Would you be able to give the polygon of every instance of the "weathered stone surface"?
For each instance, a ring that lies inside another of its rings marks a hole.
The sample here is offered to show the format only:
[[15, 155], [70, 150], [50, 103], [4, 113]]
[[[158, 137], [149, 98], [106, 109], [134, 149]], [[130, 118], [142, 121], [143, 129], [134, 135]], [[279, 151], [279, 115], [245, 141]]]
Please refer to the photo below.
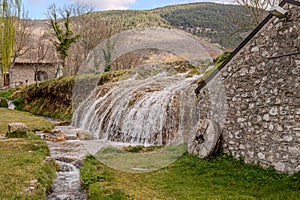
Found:
[[279, 171], [285, 171], [285, 167], [286, 167], [284, 163], [281, 163], [279, 162], [275, 164], [275, 169]]
[[44, 138], [49, 141], [65, 141], [66, 139], [66, 137], [62, 131], [58, 129], [55, 129], [51, 130], [51, 131], [44, 134]]
[[190, 143], [188, 146], [188, 150], [190, 154], [196, 154], [203, 158], [207, 157], [213, 154], [214, 152], [218, 147], [218, 143], [221, 133], [221, 132], [217, 124], [217, 123], [214, 122], [208, 119], [203, 119], [205, 120], [199, 120], [199, 121], [196, 128], [196, 132], [194, 138]]
[[9, 123], [8, 126], [8, 133], [19, 132], [24, 132], [24, 134], [27, 130], [27, 125], [24, 123], [18, 122], [14, 122], [16, 123]]
[[[299, 27], [300, 21], [300, 17], [299, 6], [292, 5], [287, 2], [285, 9], [289, 10], [291, 16], [289, 20], [277, 19], [274, 17], [241, 49], [225, 67], [220, 70], [219, 77], [215, 76], [200, 92], [198, 105], [201, 119], [212, 119], [222, 125], [222, 145], [224, 152], [230, 153], [236, 158], [243, 156], [248, 163], [261, 163], [263, 166], [270, 165], [274, 166], [277, 171], [291, 173], [295, 172], [300, 170], [300, 161], [299, 157], [300, 145], [300, 111], [299, 107], [300, 103], [300, 54], [296, 54], [292, 56], [286, 54], [299, 51], [300, 45], [299, 39], [300, 31]], [[224, 113], [216, 113], [212, 108], [212, 99], [216, 99], [214, 95], [211, 91], [216, 89], [218, 85], [223, 85], [226, 91], [226, 102], [228, 109], [224, 117]], [[277, 58], [273, 58], [270, 56], [278, 56], [285, 55]], [[226, 76], [222, 76], [224, 71]]]
[[81, 140], [91, 140], [95, 139], [93, 134], [89, 132], [79, 130], [76, 134], [78, 139]]

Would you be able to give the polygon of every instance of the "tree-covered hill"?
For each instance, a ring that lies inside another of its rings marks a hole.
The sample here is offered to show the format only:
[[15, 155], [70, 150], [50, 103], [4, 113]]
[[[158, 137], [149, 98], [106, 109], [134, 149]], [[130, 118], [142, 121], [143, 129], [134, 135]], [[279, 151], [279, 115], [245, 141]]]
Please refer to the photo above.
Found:
[[248, 12], [242, 6], [234, 5], [228, 5], [213, 3], [191, 3], [189, 4], [182, 4], [164, 7], [146, 11], [130, 10], [107, 11], [94, 13], [99, 19], [104, 20], [109, 24], [113, 24], [117, 22], [119, 27], [126, 30], [137, 27], [147, 27], [152, 26], [169, 27], [173, 27], [181, 29], [198, 36], [208, 38], [213, 42], [215, 42], [226, 48], [233, 49], [241, 42], [243, 33], [250, 30], [243, 30], [241, 24], [247, 24], [248, 18], [246, 14]]
[[249, 30], [242, 30], [240, 25], [246, 23], [249, 19], [245, 13], [247, 13], [246, 9], [241, 6], [235, 5], [228, 5], [212, 3], [193, 3], [191, 4], [186, 4], [171, 6], [160, 8], [153, 10], [153, 12], [160, 14], [162, 18], [166, 20], [174, 27], [180, 28], [193, 34], [198, 36], [210, 38], [212, 42], [217, 42], [222, 46], [228, 48], [235, 48], [242, 39], [242, 33]]

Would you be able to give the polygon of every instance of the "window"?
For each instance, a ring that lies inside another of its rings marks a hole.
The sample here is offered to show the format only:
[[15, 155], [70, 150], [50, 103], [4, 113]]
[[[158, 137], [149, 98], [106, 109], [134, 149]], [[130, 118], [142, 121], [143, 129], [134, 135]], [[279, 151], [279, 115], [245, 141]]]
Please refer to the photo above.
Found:
[[48, 78], [48, 76], [47, 72], [41, 70], [37, 72], [37, 76], [36, 76], [38, 81], [39, 81], [47, 80]]

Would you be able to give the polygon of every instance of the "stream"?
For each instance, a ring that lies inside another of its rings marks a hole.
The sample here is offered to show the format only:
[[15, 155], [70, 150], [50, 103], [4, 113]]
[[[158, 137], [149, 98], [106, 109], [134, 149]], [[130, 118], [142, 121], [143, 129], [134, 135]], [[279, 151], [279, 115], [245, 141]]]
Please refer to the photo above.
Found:
[[[79, 167], [82, 162], [84, 158], [88, 153], [84, 146], [80, 140], [67, 140], [65, 141], [55, 142], [47, 141], [50, 151], [50, 156], [55, 159], [58, 164], [60, 165], [60, 169], [56, 173], [56, 178], [53, 184], [52, 188], [52, 192], [47, 197], [48, 200], [83, 200], [87, 199], [86, 195], [80, 188], [80, 174]], [[76, 136], [76, 131], [70, 128], [66, 127], [56, 127], [54, 128], [62, 130], [67, 137], [71, 138], [72, 135]]]
[[[79, 168], [86, 155], [90, 154], [94, 155], [102, 148], [108, 146], [119, 147], [139, 144], [147, 146], [179, 145], [189, 141], [191, 135], [198, 120], [197, 99], [193, 90], [197, 86], [198, 75], [189, 76], [188, 72], [184, 73], [179, 73], [172, 68], [166, 71], [164, 65], [154, 65], [152, 66], [147, 66], [147, 70], [142, 68], [133, 73], [134, 77], [120, 81], [111, 87], [104, 85], [97, 86], [77, 108], [73, 115], [72, 126], [57, 126], [55, 127], [63, 132], [68, 140], [61, 142], [48, 142], [51, 156], [60, 164], [60, 169], [57, 173], [57, 177], [53, 185], [53, 192], [47, 196], [49, 200], [75, 200], [88, 199], [80, 187], [80, 173]], [[180, 148], [176, 150], [171, 148], [167, 149], [156, 158], [154, 153], [147, 157], [136, 154], [134, 158], [130, 155], [123, 154], [122, 158], [117, 154], [107, 157], [102, 154], [104, 160], [113, 159], [106, 163], [112, 168], [117, 161], [117, 170], [123, 170], [123, 165], [132, 171], [149, 170], [153, 168], [158, 169], [166, 166], [178, 158], [185, 151]], [[77, 140], [77, 131], [84, 131], [92, 134], [94, 140]], [[157, 166], [153, 164], [158, 162]], [[120, 162], [122, 165], [120, 169]]]
[[80, 167], [86, 155], [90, 154], [95, 155], [101, 148], [109, 146], [121, 147], [127, 145], [123, 143], [111, 142], [100, 140], [77, 140], [76, 134], [78, 129], [71, 126], [57, 126], [54, 128], [63, 131], [63, 132], [67, 139], [68, 140], [56, 142], [47, 141], [50, 151], [50, 157], [55, 159], [58, 164], [60, 165], [60, 169], [56, 173], [56, 178], [54, 182], [52, 187], [52, 191], [47, 197], [48, 200], [83, 200], [87, 199], [86, 194], [81, 190], [80, 185]]

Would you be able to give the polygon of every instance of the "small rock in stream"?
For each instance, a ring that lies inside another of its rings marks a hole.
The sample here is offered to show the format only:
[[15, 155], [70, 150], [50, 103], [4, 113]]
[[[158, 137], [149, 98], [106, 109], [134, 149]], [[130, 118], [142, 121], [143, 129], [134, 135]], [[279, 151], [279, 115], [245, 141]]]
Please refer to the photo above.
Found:
[[57, 129], [54, 129], [49, 132], [46, 132], [44, 135], [45, 139], [49, 141], [65, 141], [66, 139], [65, 135], [64, 134], [61, 130]]
[[78, 139], [81, 140], [91, 140], [95, 139], [93, 134], [89, 132], [79, 130], [76, 134]]

